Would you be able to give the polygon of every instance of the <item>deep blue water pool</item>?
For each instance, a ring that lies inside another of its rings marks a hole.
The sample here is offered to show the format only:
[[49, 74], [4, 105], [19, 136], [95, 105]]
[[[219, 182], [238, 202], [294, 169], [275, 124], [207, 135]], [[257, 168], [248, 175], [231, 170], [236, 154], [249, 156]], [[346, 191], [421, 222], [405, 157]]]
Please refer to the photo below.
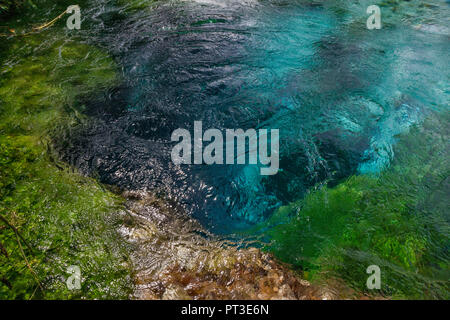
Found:
[[[392, 151], [396, 135], [405, 132], [413, 125], [419, 125], [430, 112], [438, 113], [449, 108], [449, 29], [443, 17], [448, 16], [448, 6], [444, 1], [436, 2], [436, 6], [409, 14], [403, 6], [398, 13], [384, 16], [382, 30], [367, 30], [366, 25], [365, 3], [332, 5], [277, 1], [182, 1], [157, 3], [150, 9], [132, 11], [121, 6], [105, 5], [93, 16], [97, 19], [89, 31], [91, 40], [106, 47], [122, 68], [123, 84], [103, 96], [86, 101], [87, 112], [96, 119], [96, 123], [76, 136], [72, 147], [65, 151], [66, 158], [88, 173], [98, 174], [102, 182], [118, 185], [126, 189], [143, 189], [155, 191], [177, 201], [182, 207], [215, 233], [228, 234], [241, 230], [267, 218], [278, 207], [300, 198], [310, 189], [324, 183], [335, 184], [353, 174], [375, 174], [387, 166], [395, 155]], [[170, 140], [171, 133], [178, 128], [192, 129], [194, 121], [202, 121], [204, 128], [280, 129], [280, 171], [274, 176], [260, 176], [258, 165], [174, 165], [169, 157], [173, 144]]]

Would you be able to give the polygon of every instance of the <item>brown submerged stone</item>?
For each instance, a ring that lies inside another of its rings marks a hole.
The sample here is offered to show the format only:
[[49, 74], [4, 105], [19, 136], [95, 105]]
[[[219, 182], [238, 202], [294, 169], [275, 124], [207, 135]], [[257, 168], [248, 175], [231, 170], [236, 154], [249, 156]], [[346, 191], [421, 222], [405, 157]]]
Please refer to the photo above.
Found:
[[[121, 228], [122, 233], [130, 242], [135, 244], [135, 250], [130, 254], [135, 272], [134, 279], [136, 287], [133, 298], [138, 299], [302, 299], [327, 299], [340, 298], [340, 296], [331, 290], [317, 287], [302, 279], [286, 266], [276, 261], [272, 256], [254, 248], [237, 249], [236, 245], [215, 239], [213, 235], [208, 234], [196, 221], [185, 216], [174, 206], [146, 192], [127, 192], [123, 194], [127, 199], [126, 224]], [[208, 235], [211, 239], [200, 236], [196, 230]]]

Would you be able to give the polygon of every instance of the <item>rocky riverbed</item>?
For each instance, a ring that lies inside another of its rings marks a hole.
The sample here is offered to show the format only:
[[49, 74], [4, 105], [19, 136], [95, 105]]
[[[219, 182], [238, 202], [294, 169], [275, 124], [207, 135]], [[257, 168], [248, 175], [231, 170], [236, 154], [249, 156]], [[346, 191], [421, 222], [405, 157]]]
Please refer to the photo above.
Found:
[[133, 298], [138, 299], [302, 299], [333, 299], [349, 297], [354, 293], [336, 282], [334, 287], [313, 285], [276, 260], [270, 255], [255, 247], [245, 248], [242, 243], [237, 243], [216, 239], [202, 228], [196, 221], [191, 219], [174, 206], [149, 193], [132, 191], [123, 193], [124, 197], [128, 199], [126, 205], [127, 210], [123, 212], [126, 223], [121, 229], [123, 236], [134, 245], [135, 249], [131, 255], [131, 259], [135, 272], [133, 276], [135, 287]]

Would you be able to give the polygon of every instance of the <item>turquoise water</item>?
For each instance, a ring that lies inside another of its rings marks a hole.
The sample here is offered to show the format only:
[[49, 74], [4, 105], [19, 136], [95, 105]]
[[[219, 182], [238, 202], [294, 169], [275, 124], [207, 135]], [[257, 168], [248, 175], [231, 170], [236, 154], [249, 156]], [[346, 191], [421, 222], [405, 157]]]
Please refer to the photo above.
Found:
[[[374, 263], [381, 266], [386, 277], [383, 294], [441, 298], [448, 297], [449, 225], [449, 92], [449, 4], [445, 1], [399, 1], [379, 2], [382, 9], [382, 30], [367, 30], [365, 9], [372, 1], [145, 1], [98, 1], [84, 3], [83, 28], [75, 33], [66, 30], [65, 38], [54, 30], [40, 34], [41, 43], [23, 41], [4, 65], [13, 68], [22, 55], [39, 56], [39, 52], [56, 44], [63, 47], [72, 40], [102, 48], [115, 60], [121, 75], [120, 83], [107, 91], [77, 99], [76, 105], [84, 116], [78, 125], [53, 141], [63, 159], [102, 182], [130, 190], [148, 190], [165, 198], [199, 221], [212, 233], [226, 237], [257, 236], [268, 243], [260, 245], [304, 274], [331, 270], [357, 288], [365, 291], [366, 267]], [[280, 171], [274, 176], [261, 176], [259, 165], [174, 165], [169, 157], [174, 144], [169, 137], [178, 128], [193, 129], [194, 121], [203, 121], [203, 128], [280, 129]], [[66, 70], [60, 53], [54, 72]], [[60, 8], [50, 7], [46, 19], [53, 18]], [[66, 81], [80, 81], [73, 75], [68, 73]]]
[[[264, 220], [277, 208], [301, 197], [312, 188], [325, 183], [335, 184], [353, 174], [374, 174], [388, 166], [394, 155], [392, 149], [397, 135], [420, 123], [430, 113], [448, 109], [449, 32], [444, 18], [449, 6], [443, 1], [428, 8], [400, 6], [395, 15], [386, 7], [382, 30], [368, 30], [365, 25], [365, 1], [355, 4], [305, 4], [301, 2], [241, 1], [201, 2], [157, 2], [151, 9], [123, 12], [121, 8], [108, 3], [95, 17], [104, 23], [84, 22], [95, 30], [86, 31], [93, 40], [107, 47], [123, 68], [124, 84], [103, 98], [88, 102], [88, 113], [98, 118], [98, 124], [87, 132], [89, 138], [79, 138], [72, 150], [65, 150], [75, 164], [86, 171], [98, 173], [103, 181], [129, 189], [150, 189], [176, 200], [191, 214], [216, 233], [232, 233]], [[193, 122], [202, 120], [204, 128], [257, 128], [280, 129], [280, 172], [273, 176], [260, 176], [257, 165], [213, 166], [174, 166], [170, 160], [170, 133], [177, 128], [192, 128]]]

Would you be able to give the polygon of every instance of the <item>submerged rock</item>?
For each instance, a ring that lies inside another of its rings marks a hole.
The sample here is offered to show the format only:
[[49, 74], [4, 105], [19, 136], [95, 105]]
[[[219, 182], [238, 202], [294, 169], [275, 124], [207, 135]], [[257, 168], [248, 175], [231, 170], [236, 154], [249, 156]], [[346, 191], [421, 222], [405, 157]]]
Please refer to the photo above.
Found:
[[134, 278], [136, 287], [132, 298], [139, 299], [330, 299], [341, 297], [339, 293], [327, 288], [319, 288], [302, 279], [286, 266], [279, 263], [270, 255], [256, 248], [239, 248], [238, 243], [220, 240], [203, 230], [197, 222], [184, 215], [174, 206], [148, 193], [135, 191], [122, 194], [128, 199], [126, 205], [129, 224], [121, 229], [122, 234], [130, 241], [136, 245], [131, 257], [136, 272]]

